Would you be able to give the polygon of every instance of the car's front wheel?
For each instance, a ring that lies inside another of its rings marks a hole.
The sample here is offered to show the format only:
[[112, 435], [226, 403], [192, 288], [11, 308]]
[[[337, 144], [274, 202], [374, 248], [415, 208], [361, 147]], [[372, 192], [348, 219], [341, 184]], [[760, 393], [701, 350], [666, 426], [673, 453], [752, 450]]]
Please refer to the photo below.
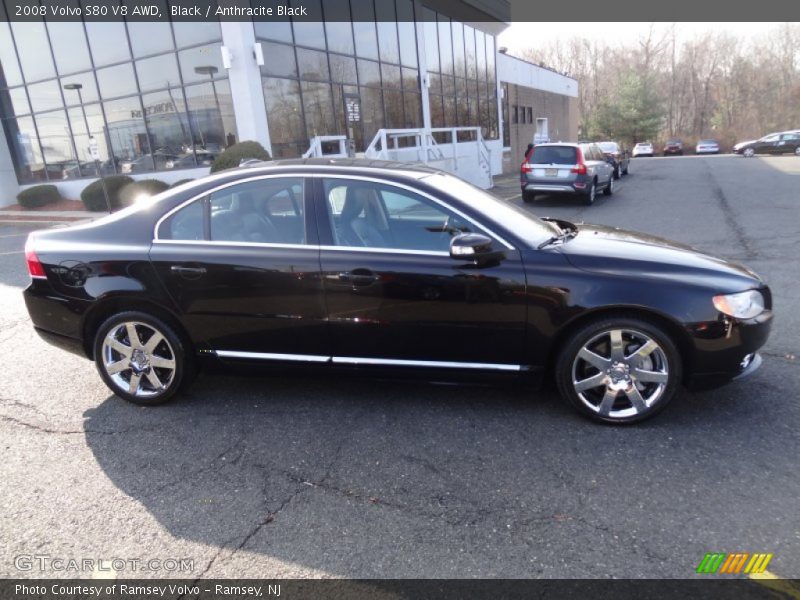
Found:
[[744, 157], [749, 158], [753, 157], [755, 153], [753, 148], [746, 148], [742, 153]]
[[564, 345], [556, 361], [555, 377], [560, 394], [582, 414], [592, 419], [606, 423], [623, 424], [638, 422], [653, 416], [665, 407], [675, 394], [681, 380], [681, 362], [679, 352], [670, 337], [658, 325], [642, 319], [614, 317], [592, 321], [573, 334]]
[[95, 337], [94, 356], [97, 368], [106, 385], [118, 396], [130, 402], [141, 405], [155, 405], [168, 401], [184, 384], [188, 383], [194, 373], [191, 357], [179, 335], [168, 325], [161, 320], [143, 312], [129, 311], [112, 316], [100, 326]]

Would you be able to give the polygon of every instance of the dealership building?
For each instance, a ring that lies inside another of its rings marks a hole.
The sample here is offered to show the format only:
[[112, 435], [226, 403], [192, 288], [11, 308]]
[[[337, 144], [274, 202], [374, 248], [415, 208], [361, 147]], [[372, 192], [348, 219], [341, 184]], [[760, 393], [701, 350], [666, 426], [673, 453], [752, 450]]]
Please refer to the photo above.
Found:
[[74, 198], [96, 176], [116, 173], [171, 182], [201, 176], [221, 151], [239, 140], [257, 140], [276, 158], [330, 155], [427, 162], [489, 188], [495, 175], [517, 167], [527, 144], [535, 138], [573, 140], [577, 137], [577, 82], [566, 76], [506, 55], [496, 41], [509, 19], [509, 0], [464, 0], [456, 15], [447, 13], [453, 2], [406, 0], [323, 0], [321, 10], [337, 17], [323, 22], [258, 21], [166, 22], [8, 22], [5, 14], [0, 19], [0, 87], [0, 195], [0, 204], [10, 203], [21, 188], [44, 182], [55, 183], [65, 197]]

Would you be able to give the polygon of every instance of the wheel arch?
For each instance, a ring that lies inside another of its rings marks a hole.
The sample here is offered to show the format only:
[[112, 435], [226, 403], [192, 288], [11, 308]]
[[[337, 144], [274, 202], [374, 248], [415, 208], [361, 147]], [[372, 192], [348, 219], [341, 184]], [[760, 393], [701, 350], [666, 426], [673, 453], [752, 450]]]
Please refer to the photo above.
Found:
[[625, 306], [603, 307], [591, 309], [578, 315], [565, 323], [558, 329], [549, 348], [546, 367], [548, 372], [552, 373], [558, 356], [562, 348], [573, 334], [590, 322], [602, 319], [615, 317], [636, 318], [648, 321], [664, 330], [676, 346], [680, 355], [684, 382], [692, 371], [691, 366], [694, 349], [689, 333], [672, 317], [652, 308], [635, 305]]
[[90, 311], [85, 315], [82, 328], [84, 352], [89, 360], [94, 360], [94, 342], [97, 331], [101, 324], [112, 315], [127, 311], [138, 311], [147, 313], [165, 322], [181, 337], [187, 349], [193, 349], [194, 345], [185, 328], [176, 314], [163, 306], [146, 298], [115, 296], [110, 296], [96, 302]]

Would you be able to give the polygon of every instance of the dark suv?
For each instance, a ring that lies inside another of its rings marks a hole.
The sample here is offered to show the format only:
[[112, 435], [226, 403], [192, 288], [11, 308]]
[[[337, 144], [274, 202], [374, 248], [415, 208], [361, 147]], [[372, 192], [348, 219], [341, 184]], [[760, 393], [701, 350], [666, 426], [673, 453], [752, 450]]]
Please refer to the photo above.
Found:
[[673, 139], [666, 142], [663, 151], [663, 156], [674, 155], [683, 155], [683, 142], [678, 139]]
[[596, 143], [550, 143], [535, 146], [521, 166], [520, 180], [523, 200], [529, 203], [534, 201], [537, 194], [564, 193], [576, 194], [582, 197], [586, 204], [593, 204], [598, 189], [602, 189], [606, 196], [614, 193], [614, 166]]

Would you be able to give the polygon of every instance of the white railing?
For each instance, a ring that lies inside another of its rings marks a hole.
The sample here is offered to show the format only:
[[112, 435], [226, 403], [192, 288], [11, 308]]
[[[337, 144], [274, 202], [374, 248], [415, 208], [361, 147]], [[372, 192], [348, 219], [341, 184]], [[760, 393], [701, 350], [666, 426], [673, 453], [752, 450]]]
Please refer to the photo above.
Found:
[[[343, 158], [348, 157], [347, 146], [347, 137], [344, 135], [332, 135], [330, 136], [316, 136], [310, 139], [310, 148], [301, 156], [304, 158], [318, 158], [322, 157]], [[323, 143], [338, 142], [338, 152], [328, 153], [323, 153]]]
[[[493, 184], [491, 160], [491, 150], [483, 138], [480, 127], [454, 127], [450, 128], [415, 129], [380, 129], [363, 154], [368, 158], [386, 160], [417, 161], [454, 173], [485, 188], [490, 188]], [[474, 172], [476, 168], [480, 169], [479, 173]]]

